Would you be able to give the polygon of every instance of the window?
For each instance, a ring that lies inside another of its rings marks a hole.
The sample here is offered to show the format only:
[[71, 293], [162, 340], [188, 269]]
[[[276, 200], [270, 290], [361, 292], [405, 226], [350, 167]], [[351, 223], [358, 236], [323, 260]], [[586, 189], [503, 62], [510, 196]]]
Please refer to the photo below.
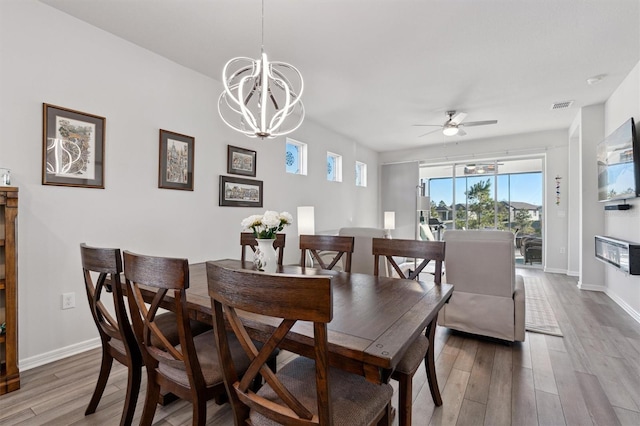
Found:
[[356, 160], [355, 167], [355, 180], [356, 186], [365, 187], [367, 186], [367, 165], [364, 163], [357, 161]]
[[307, 144], [302, 143], [289, 138], [286, 139], [285, 168], [287, 173], [303, 175], [307, 175]]
[[342, 182], [342, 156], [331, 152], [327, 152], [327, 180], [329, 181]]

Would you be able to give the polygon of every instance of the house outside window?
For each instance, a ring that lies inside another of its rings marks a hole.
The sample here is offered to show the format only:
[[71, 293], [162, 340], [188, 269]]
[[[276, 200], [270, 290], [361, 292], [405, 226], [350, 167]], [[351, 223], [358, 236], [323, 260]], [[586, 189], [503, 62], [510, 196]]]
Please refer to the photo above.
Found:
[[303, 175], [307, 175], [307, 144], [288, 138], [286, 139], [285, 162], [285, 169], [287, 173]]

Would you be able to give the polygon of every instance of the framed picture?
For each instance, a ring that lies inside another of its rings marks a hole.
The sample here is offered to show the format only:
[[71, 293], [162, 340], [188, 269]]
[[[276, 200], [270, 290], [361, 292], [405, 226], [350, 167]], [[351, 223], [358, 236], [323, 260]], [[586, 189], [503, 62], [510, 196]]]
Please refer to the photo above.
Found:
[[256, 151], [246, 149], [228, 145], [228, 156], [227, 173], [232, 174], [249, 176], [254, 177], [256, 176]]
[[161, 188], [193, 191], [194, 187], [193, 170], [194, 172], [194, 138], [192, 137], [160, 129], [159, 148], [159, 177], [158, 186]]
[[42, 185], [51, 185], [94, 188], [104, 188], [104, 170], [105, 132], [106, 118], [49, 104], [43, 103], [43, 140], [42, 163]]
[[263, 207], [263, 182], [261, 181], [220, 175], [219, 204], [221, 206], [250, 207]]

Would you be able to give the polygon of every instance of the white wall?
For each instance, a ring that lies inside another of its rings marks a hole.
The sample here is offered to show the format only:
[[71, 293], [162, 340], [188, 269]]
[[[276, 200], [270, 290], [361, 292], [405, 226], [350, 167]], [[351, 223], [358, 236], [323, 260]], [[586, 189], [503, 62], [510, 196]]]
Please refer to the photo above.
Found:
[[[284, 173], [284, 138], [262, 141], [247, 138], [227, 128], [218, 117], [216, 103], [223, 86], [217, 82], [33, 0], [1, 0], [0, 13], [0, 166], [12, 169], [12, 183], [20, 188], [19, 215], [19, 357], [23, 369], [87, 347], [97, 335], [84, 295], [78, 247], [81, 242], [99, 246], [112, 246], [143, 253], [188, 258], [192, 262], [239, 256], [240, 219], [265, 209], [218, 207], [218, 178], [225, 173], [227, 144], [257, 150], [257, 178], [264, 181], [264, 208], [294, 213], [298, 205], [314, 205], [317, 231], [345, 226], [378, 226], [378, 154], [313, 123], [310, 117], [292, 137], [309, 145], [308, 176], [295, 176]], [[105, 190], [41, 185], [42, 102], [106, 117]], [[195, 137], [195, 191], [157, 189], [158, 163], [158, 134], [160, 128]], [[344, 183], [326, 182], [326, 150], [343, 155]], [[289, 227], [285, 262], [298, 262], [296, 225]], [[356, 188], [354, 163], [357, 159], [368, 164], [368, 188]], [[61, 293], [76, 292], [77, 309], [60, 310]]]
[[579, 176], [580, 180], [579, 187], [579, 246], [580, 253], [578, 286], [582, 289], [589, 289], [600, 290], [604, 281], [604, 269], [603, 264], [595, 259], [594, 252], [594, 236], [603, 234], [603, 206], [598, 200], [597, 190], [598, 186], [597, 177], [597, 144], [604, 138], [603, 115], [603, 104], [582, 107], [576, 119], [578, 134], [579, 158], [571, 158], [571, 162], [579, 168]]
[[[637, 136], [640, 136], [640, 62], [635, 67], [614, 93], [604, 105], [604, 131], [606, 136], [611, 133], [630, 117], [635, 119]], [[618, 269], [605, 264], [606, 293], [640, 322], [640, 277], [625, 274]], [[604, 231], [606, 235], [640, 244], [640, 199], [630, 199], [627, 203], [633, 205], [632, 209], [625, 211], [604, 211]]]
[[381, 176], [380, 187], [382, 211], [391, 211], [395, 212], [395, 228], [391, 233], [392, 237], [398, 239], [416, 239], [417, 215], [417, 186], [419, 182], [419, 165], [417, 161], [399, 164], [390, 164], [381, 166]]
[[[566, 212], [568, 200], [566, 191], [562, 195], [562, 201], [558, 207], [555, 203], [555, 176], [567, 177], [568, 168], [568, 142], [566, 129], [514, 135], [505, 137], [477, 140], [447, 139], [444, 144], [431, 145], [418, 149], [380, 153], [380, 164], [410, 161], [441, 162], [452, 162], [473, 159], [481, 160], [498, 158], [505, 159], [516, 156], [544, 156], [544, 198], [545, 208], [543, 215], [545, 230], [545, 271], [566, 273], [567, 269], [567, 221]], [[566, 249], [561, 254], [561, 248]]]

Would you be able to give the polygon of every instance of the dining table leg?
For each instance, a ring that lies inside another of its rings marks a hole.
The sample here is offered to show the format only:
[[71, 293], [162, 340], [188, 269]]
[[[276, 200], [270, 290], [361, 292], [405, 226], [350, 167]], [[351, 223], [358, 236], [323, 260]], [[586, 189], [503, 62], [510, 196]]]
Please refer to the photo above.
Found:
[[436, 317], [430, 322], [425, 331], [425, 334], [429, 341], [429, 345], [425, 359], [425, 366], [430, 390], [435, 406], [442, 406], [442, 400], [437, 380], [435, 368], [434, 345], [435, 347], [435, 333], [437, 322], [437, 314]]

